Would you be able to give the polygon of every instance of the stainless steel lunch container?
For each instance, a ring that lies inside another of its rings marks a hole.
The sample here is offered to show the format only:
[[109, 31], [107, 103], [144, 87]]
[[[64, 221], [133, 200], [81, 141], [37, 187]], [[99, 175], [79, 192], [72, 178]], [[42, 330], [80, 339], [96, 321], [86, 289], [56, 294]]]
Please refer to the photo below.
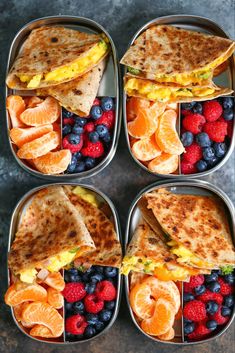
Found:
[[[171, 25], [183, 28], [189, 30], [204, 32], [213, 35], [229, 38], [228, 34], [217, 24], [209, 19], [204, 17], [195, 16], [187, 15], [171, 15], [157, 18], [149, 22], [139, 29], [135, 34], [130, 42], [128, 47], [133, 44], [133, 43], [138, 36], [148, 28], [154, 25]], [[179, 179], [184, 178], [195, 178], [205, 176], [217, 170], [223, 166], [229, 158], [234, 150], [235, 142], [235, 130], [234, 126], [235, 124], [233, 119], [233, 134], [230, 145], [229, 149], [227, 153], [223, 159], [217, 165], [210, 169], [203, 172], [192, 174], [181, 174], [181, 171], [179, 169], [179, 174], [159, 174], [152, 172], [143, 164], [138, 160], [135, 157], [132, 153], [128, 133], [127, 124], [126, 101], [127, 98], [124, 89], [123, 91], [123, 111], [124, 125], [127, 143], [129, 151], [131, 155], [137, 164], [143, 169], [155, 176], [163, 178], [175, 178]], [[216, 84], [234, 89], [235, 89], [235, 59], [233, 55], [229, 60], [229, 66], [226, 72], [219, 76], [219, 79], [215, 79]], [[180, 112], [179, 110], [177, 128], [178, 133], [180, 133]], [[125, 66], [124, 72], [125, 74], [127, 70]]]
[[[235, 210], [232, 202], [226, 194], [217, 187], [205, 181], [197, 180], [189, 180], [185, 179], [180, 181], [175, 179], [171, 181], [158, 182], [150, 185], [141, 190], [132, 203], [128, 215], [127, 224], [125, 236], [125, 247], [126, 249], [129, 242], [140, 217], [140, 212], [138, 209], [137, 204], [141, 197], [146, 193], [163, 188], [170, 190], [175, 193], [191, 194], [198, 195], [212, 195], [217, 197], [221, 199], [225, 204], [228, 215], [233, 240], [235, 243]], [[235, 315], [235, 307], [234, 305], [233, 313], [229, 321], [223, 329], [219, 333], [214, 336], [210, 338], [195, 342], [189, 342], [184, 339], [183, 330], [183, 317], [181, 321], [182, 342], [166, 341], [162, 341], [147, 334], [141, 329], [136, 320], [133, 312], [130, 305], [129, 298], [129, 279], [126, 275], [125, 280], [125, 291], [130, 314], [134, 323], [139, 330], [147, 337], [151, 339], [156, 342], [167, 343], [167, 344], [192, 345], [201, 343], [208, 342], [222, 335], [228, 328], [232, 323], [234, 319]], [[182, 290], [181, 301], [182, 302], [183, 291]]]
[[[117, 212], [114, 205], [110, 199], [102, 192], [98, 190], [94, 187], [90, 185], [81, 184], [69, 182], [67, 183], [61, 183], [47, 184], [34, 188], [28, 192], [20, 199], [15, 208], [12, 215], [10, 224], [8, 246], [8, 251], [10, 251], [11, 245], [14, 239], [18, 224], [22, 215], [24, 208], [31, 198], [35, 194], [39, 191], [47, 187], [53, 186], [57, 186], [70, 185], [75, 187], [80, 186], [95, 193], [98, 197], [108, 205], [111, 216], [117, 235], [119, 241], [121, 241], [121, 232], [120, 225]], [[63, 335], [63, 339], [60, 341], [52, 341], [48, 339], [39, 339], [29, 335], [19, 323], [16, 319], [12, 307], [11, 310], [12, 316], [17, 327], [27, 336], [34, 340], [41, 342], [45, 342], [53, 344], [59, 344], [63, 345], [72, 344], [77, 344], [87, 342], [92, 340], [100, 336], [104, 333], [108, 331], [114, 323], [117, 317], [119, 309], [121, 296], [121, 286], [122, 284], [120, 271], [118, 275], [117, 290], [117, 294], [116, 305], [113, 316], [111, 320], [104, 330], [99, 333], [95, 336], [91, 338], [81, 341], [73, 342], [65, 341], [65, 332]], [[10, 272], [8, 269], [8, 285], [10, 285]], [[65, 319], [65, 314], [63, 311], [63, 316]]]
[[[120, 69], [116, 49], [113, 40], [107, 31], [99, 24], [93, 20], [87, 18], [74, 16], [53, 16], [40, 18], [30, 22], [23, 27], [16, 35], [11, 45], [8, 58], [7, 73], [11, 67], [23, 43], [31, 31], [36, 28], [43, 26], [64, 26], [70, 28], [92, 33], [103, 33], [109, 40], [111, 47], [111, 52], [109, 60], [109, 68], [103, 77], [104, 83], [102, 89], [103, 95], [109, 95], [115, 98], [116, 108], [115, 122], [112, 145], [108, 154], [97, 166], [92, 169], [80, 173], [53, 175], [46, 175], [30, 167], [16, 155], [16, 148], [11, 142], [9, 137], [10, 148], [18, 164], [25, 170], [33, 175], [47, 180], [58, 181], [75, 179], [82, 179], [96, 175], [108, 165], [114, 157], [117, 147], [120, 132], [121, 122], [121, 106], [120, 91], [121, 87], [120, 80]], [[23, 92], [10, 89], [6, 85], [6, 97], [11, 94], [15, 94], [17, 92]], [[10, 118], [6, 109], [7, 128], [9, 133], [11, 125]], [[61, 120], [61, 127], [62, 125], [62, 118]]]

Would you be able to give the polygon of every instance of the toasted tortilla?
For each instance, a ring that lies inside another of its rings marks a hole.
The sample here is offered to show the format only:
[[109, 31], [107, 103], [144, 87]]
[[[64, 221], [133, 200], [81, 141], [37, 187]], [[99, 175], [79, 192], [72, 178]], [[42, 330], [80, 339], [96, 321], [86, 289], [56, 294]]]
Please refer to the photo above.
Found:
[[8, 264], [10, 269], [16, 274], [23, 270], [35, 268], [40, 265], [51, 257], [57, 255], [62, 252], [84, 247], [88, 251], [95, 248], [94, 243], [78, 211], [69, 200], [64, 192], [62, 187], [58, 186], [50, 186], [37, 192], [31, 203], [27, 208], [21, 223], [20, 223], [9, 253]]
[[83, 198], [72, 192], [73, 187], [69, 186], [65, 186], [64, 190], [72, 204], [73, 204], [80, 214], [95, 244], [96, 248], [95, 250], [88, 253], [84, 256], [78, 258], [79, 263], [83, 264], [88, 264], [105, 266], [120, 267], [122, 258], [122, 251], [120, 241], [118, 240], [116, 232], [113, 224], [108, 218], [101, 210], [85, 200]]
[[182, 245], [189, 250], [200, 259], [214, 265], [214, 267], [230, 265], [235, 266], [235, 250], [232, 241], [231, 234], [223, 202], [215, 197], [208, 196], [177, 194], [157, 192], [151, 192], [146, 195], [148, 206], [151, 210], [164, 231], [173, 240]]
[[104, 59], [100, 63], [84, 75], [68, 82], [42, 89], [37, 89], [37, 94], [40, 96], [51, 96], [58, 100], [61, 106], [74, 113], [80, 116], [88, 116], [92, 105], [97, 94], [101, 79], [105, 68], [106, 62]]
[[[17, 75], [26, 75], [33, 76], [48, 73], [56, 69], [61, 68], [74, 62], [76, 59], [84, 57], [87, 53], [90, 50], [103, 39], [97, 34], [86, 33], [62, 27], [55, 27], [43, 26], [32, 31], [24, 43], [7, 77], [6, 82], [9, 87], [13, 89], [24, 89], [22, 90], [33, 89], [27, 87], [27, 82], [22, 82]], [[41, 81], [37, 88], [47, 87], [60, 84], [64, 82], [70, 81], [70, 79], [65, 79], [61, 81]], [[77, 78], [92, 69], [98, 62], [93, 65], [90, 65], [86, 70], [79, 74], [78, 73]], [[101, 62], [108, 52], [100, 58]]]

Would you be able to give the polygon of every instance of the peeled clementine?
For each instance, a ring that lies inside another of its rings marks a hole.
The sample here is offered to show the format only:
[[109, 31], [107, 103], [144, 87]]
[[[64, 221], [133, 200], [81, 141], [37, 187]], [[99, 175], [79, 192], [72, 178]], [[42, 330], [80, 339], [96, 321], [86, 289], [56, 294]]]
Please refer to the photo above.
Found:
[[62, 291], [64, 289], [65, 285], [64, 279], [63, 278], [60, 272], [51, 272], [53, 273], [49, 273], [49, 274], [44, 281], [47, 285], [57, 290], [58, 291]]
[[66, 149], [62, 150], [53, 152], [49, 152], [46, 154], [33, 160], [34, 165], [36, 169], [45, 174], [58, 174], [64, 172], [67, 168], [71, 161], [71, 154], [70, 150]]
[[36, 127], [18, 128], [14, 128], [10, 130], [10, 137], [11, 139], [19, 148], [23, 146], [25, 143], [33, 141], [33, 140], [42, 136], [49, 132], [53, 131], [53, 127], [52, 124], [47, 124], [49, 125], [44, 125]]
[[47, 300], [47, 293], [46, 289], [41, 286], [37, 284], [30, 284], [30, 285], [21, 283], [19, 287], [15, 284], [11, 285], [8, 289], [5, 295], [5, 301], [7, 305], [14, 306], [20, 304], [27, 301], [41, 301], [43, 302]]
[[151, 161], [149, 162], [148, 166], [149, 170], [155, 173], [162, 174], [170, 174], [174, 172], [178, 169], [179, 160], [177, 159], [180, 158], [176, 155], [173, 155], [165, 153], [162, 153], [162, 154]]
[[171, 340], [173, 339], [175, 335], [175, 332], [172, 326], [166, 333], [158, 336], [159, 339], [164, 340]]
[[64, 299], [63, 295], [57, 290], [49, 287], [47, 290], [48, 298], [48, 303], [52, 306], [57, 309], [59, 309], [63, 307]]
[[133, 154], [138, 160], [143, 161], [148, 161], [154, 158], [155, 158], [161, 154], [161, 151], [156, 143], [154, 134], [150, 137], [149, 137], [136, 141], [132, 146], [132, 150]]
[[43, 325], [38, 324], [36, 325], [30, 330], [30, 334], [31, 336], [35, 336], [47, 338], [51, 338], [56, 337], [52, 334], [51, 330], [48, 327]]
[[21, 121], [20, 116], [24, 111], [26, 108], [25, 103], [22, 97], [20, 96], [15, 95], [11, 95], [7, 97], [6, 102], [6, 107], [9, 113], [11, 121], [13, 127], [23, 127], [24, 125], [25, 124]]

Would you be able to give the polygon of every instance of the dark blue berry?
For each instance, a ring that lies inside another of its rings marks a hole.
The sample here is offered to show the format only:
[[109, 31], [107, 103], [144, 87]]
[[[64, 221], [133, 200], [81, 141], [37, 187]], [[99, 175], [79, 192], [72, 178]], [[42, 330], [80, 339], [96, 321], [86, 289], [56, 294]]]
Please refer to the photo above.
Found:
[[215, 152], [215, 156], [219, 158], [223, 157], [225, 155], [227, 151], [227, 147], [225, 143], [214, 143], [213, 146]]
[[206, 327], [212, 331], [216, 329], [217, 327], [217, 322], [214, 320], [210, 320], [206, 322]]
[[90, 277], [91, 282], [96, 283], [102, 281], [104, 277], [103, 276], [101, 273], [95, 273], [96, 274], [92, 274]]
[[115, 308], [116, 302], [114, 301], [106, 301], [105, 304], [105, 309], [109, 310], [113, 310]]
[[112, 278], [117, 276], [117, 269], [114, 267], [105, 267], [104, 271], [104, 275], [107, 277], [108, 277]]
[[77, 164], [77, 160], [75, 156], [72, 156], [71, 161], [67, 168], [67, 172], [69, 173], [73, 173], [75, 169]]
[[68, 272], [66, 271], [65, 270], [64, 277], [65, 282], [70, 282], [70, 276]]
[[79, 161], [76, 166], [75, 170], [74, 171], [75, 173], [79, 173], [84, 171], [86, 169], [85, 162], [81, 161]]
[[74, 144], [72, 145], [79, 144], [80, 140], [80, 136], [72, 133], [68, 135], [68, 139], [69, 143]]
[[102, 266], [95, 265], [93, 266], [92, 267], [94, 271], [94, 272], [103, 274], [104, 271], [104, 267]]
[[101, 321], [98, 321], [95, 326], [96, 330], [99, 331], [99, 332], [103, 330], [105, 326], [105, 323]]
[[202, 109], [202, 104], [198, 102], [193, 106], [192, 110], [194, 114], [195, 113], [202, 114], [203, 108]]
[[196, 163], [196, 167], [199, 172], [202, 172], [206, 170], [208, 166], [206, 161], [202, 160], [200, 160]]
[[69, 124], [65, 124], [62, 129], [62, 133], [64, 137], [65, 136], [71, 133], [72, 129], [72, 126]]
[[207, 287], [211, 292], [215, 293], [219, 293], [220, 291], [220, 286], [219, 282], [218, 282], [215, 281], [211, 282], [207, 284]]
[[208, 283], [213, 282], [218, 280], [218, 273], [214, 272], [211, 273], [211, 274], [203, 276], [205, 277], [205, 282]]
[[85, 272], [82, 276], [83, 283], [84, 282], [86, 283], [90, 282], [90, 274]]
[[102, 108], [99, 106], [92, 106], [91, 111], [90, 113], [92, 118], [95, 120], [99, 119], [102, 116], [103, 112]]
[[206, 304], [206, 310], [209, 314], [213, 315], [214, 314], [218, 311], [219, 307], [220, 306], [216, 303], [218, 302], [212, 301], [208, 301]]
[[75, 119], [75, 123], [82, 127], [85, 126], [88, 120], [86, 118], [76, 117]]
[[102, 138], [108, 133], [108, 129], [106, 125], [102, 124], [96, 126], [96, 131], [98, 134], [100, 138]]
[[200, 285], [196, 287], [195, 288], [194, 290], [196, 295], [200, 295], [204, 293], [206, 291], [206, 287], [204, 285]]
[[95, 167], [96, 161], [96, 159], [91, 157], [86, 157], [84, 161], [87, 169], [91, 169]]
[[96, 330], [93, 326], [89, 325], [88, 325], [85, 330], [84, 332], [84, 336], [85, 338], [89, 338], [93, 337], [96, 333]]
[[227, 316], [231, 316], [232, 311], [231, 308], [224, 306], [222, 306], [221, 311], [221, 315], [225, 317]]
[[74, 313], [79, 314], [83, 314], [84, 312], [84, 305], [82, 301], [78, 301], [74, 303], [73, 304], [73, 309]]
[[224, 275], [223, 277], [225, 281], [226, 282], [230, 284], [233, 284], [235, 280], [235, 276], [231, 273], [232, 274]]
[[81, 152], [76, 152], [72, 155], [78, 160], [79, 160], [83, 157], [82, 156]]
[[225, 109], [223, 112], [223, 116], [226, 121], [229, 121], [233, 119], [234, 117], [234, 113], [233, 109], [229, 108]]
[[229, 308], [233, 306], [234, 304], [234, 299], [232, 295], [229, 295], [224, 297], [224, 303], [223, 301], [224, 306], [229, 307]]
[[234, 99], [230, 97], [221, 97], [222, 103], [224, 109], [231, 108], [233, 107], [234, 103]]
[[213, 167], [218, 164], [219, 160], [219, 158], [215, 156], [213, 157], [209, 160], [207, 162], [209, 168]]
[[86, 321], [87, 321], [89, 325], [96, 325], [99, 320], [99, 319], [98, 315], [90, 313], [86, 314]]
[[183, 300], [184, 302], [188, 302], [194, 300], [194, 295], [190, 293], [184, 293], [183, 296]]
[[68, 269], [67, 271], [71, 276], [71, 274], [76, 275], [78, 274], [78, 272], [77, 268], [71, 267], [73, 268]]
[[83, 132], [84, 131], [82, 126], [81, 126], [77, 124], [76, 124], [73, 126], [72, 133], [75, 134], [81, 135]]
[[187, 335], [193, 332], [195, 328], [195, 325], [192, 321], [191, 323], [188, 323], [184, 325], [184, 333]]
[[184, 324], [188, 323], [192, 323], [192, 321], [184, 317], [183, 320], [184, 320]]
[[110, 133], [106, 133], [105, 137], [104, 135], [102, 139], [105, 143], [109, 143], [111, 141], [111, 137]]
[[70, 112], [67, 110], [63, 108], [62, 109], [62, 116], [65, 118], [69, 118], [73, 116], [74, 114], [71, 112]]
[[73, 303], [72, 303], [65, 301], [65, 310], [69, 312], [72, 311], [73, 307]]
[[204, 147], [210, 147], [211, 145], [211, 141], [207, 133], [203, 132], [202, 132], [196, 135], [196, 141], [199, 146]]
[[92, 282], [90, 283], [88, 282], [87, 284], [86, 282], [85, 289], [88, 294], [90, 294], [94, 293], [96, 286], [96, 284]]
[[112, 98], [110, 97], [103, 97], [101, 100], [101, 106], [103, 110], [104, 111], [108, 111], [113, 110], [114, 106], [114, 103]]
[[215, 152], [213, 148], [211, 147], [206, 147], [204, 148], [203, 149], [203, 159], [207, 161], [211, 160], [215, 155]]
[[192, 108], [196, 103], [197, 102], [190, 102], [188, 103], [182, 103], [181, 105], [181, 109], [184, 110], [191, 110]]
[[70, 277], [70, 282], [81, 282], [82, 280], [81, 276], [80, 276], [77, 274], [71, 274]]
[[108, 322], [111, 318], [112, 315], [112, 311], [104, 309], [105, 310], [102, 310], [99, 314], [99, 320], [104, 322]]
[[91, 142], [96, 143], [98, 140], [99, 142], [99, 134], [95, 131], [91, 132], [88, 134], [89, 139]]
[[188, 131], [187, 131], [183, 133], [181, 137], [181, 141], [184, 147], [190, 146], [192, 144], [193, 140], [194, 137], [192, 133]]

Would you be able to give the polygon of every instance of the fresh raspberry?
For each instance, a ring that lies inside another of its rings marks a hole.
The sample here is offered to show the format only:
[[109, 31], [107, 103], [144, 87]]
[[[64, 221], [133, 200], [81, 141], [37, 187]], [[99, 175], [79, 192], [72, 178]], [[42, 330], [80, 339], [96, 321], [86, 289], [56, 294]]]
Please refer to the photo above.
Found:
[[74, 125], [75, 121], [73, 118], [64, 118], [63, 121], [63, 125], [69, 124], [70, 125]]
[[95, 293], [99, 299], [106, 301], [111, 301], [115, 299], [116, 297], [116, 289], [113, 284], [113, 283], [107, 280], [105, 280], [98, 283], [96, 288]]
[[84, 316], [83, 316], [79, 314], [75, 314], [77, 315], [73, 315], [67, 318], [65, 322], [65, 329], [67, 333], [70, 333], [76, 335], [82, 335], [88, 325], [88, 324], [85, 320]]
[[67, 301], [68, 302], [72, 303], [80, 300], [84, 298], [86, 294], [85, 287], [85, 286], [83, 283], [79, 282], [71, 282], [66, 284], [64, 289], [62, 292], [62, 294]]
[[104, 153], [104, 149], [103, 145], [101, 141], [96, 141], [98, 142], [93, 143], [88, 140], [86, 143], [86, 146], [82, 148], [81, 152], [83, 155], [84, 156], [88, 157], [97, 158], [101, 157]]
[[185, 147], [185, 151], [186, 151], [183, 155], [183, 159], [187, 162], [191, 164], [194, 164], [201, 159], [202, 159], [203, 155], [202, 153], [202, 149], [198, 144], [194, 143], [193, 143], [189, 146]]
[[227, 121], [227, 136], [230, 138], [232, 138], [233, 132], [233, 121], [231, 120], [229, 121]]
[[95, 130], [95, 126], [93, 122], [88, 122], [84, 127], [84, 131], [89, 132], [93, 132]]
[[68, 135], [64, 137], [62, 143], [64, 149], [68, 149], [73, 153], [79, 152], [82, 148], [83, 144], [83, 137], [81, 134], [80, 138], [80, 142], [77, 144], [71, 144], [68, 139], [69, 137], [69, 135]]
[[203, 114], [207, 121], [210, 122], [216, 121], [222, 114], [223, 110], [223, 109], [219, 102], [217, 101], [207, 101], [203, 103]]
[[97, 106], [98, 104], [98, 107], [101, 103], [99, 99], [97, 98], [96, 97], [93, 103], [93, 106]]
[[95, 125], [99, 125], [102, 124], [106, 125], [109, 130], [113, 128], [114, 127], [115, 117], [115, 112], [112, 110], [108, 111], [105, 111], [100, 118], [95, 121]]
[[229, 316], [223, 317], [225, 316], [222, 316], [221, 312], [221, 308], [223, 307], [219, 306], [219, 308], [217, 312], [215, 314], [211, 315], [210, 316], [210, 320], [214, 320], [220, 325], [224, 324], [229, 321], [230, 317]]
[[205, 323], [201, 322], [196, 326], [196, 327], [194, 331], [186, 337], [190, 338], [188, 339], [194, 340], [202, 338], [202, 337], [207, 335], [211, 333], [211, 330], [206, 327]]
[[213, 122], [207, 122], [203, 127], [203, 131], [207, 133], [210, 139], [215, 142], [223, 142], [225, 137], [227, 134], [227, 122], [220, 121], [217, 121]]
[[206, 312], [205, 303], [202, 302], [198, 300], [195, 300], [188, 302], [184, 305], [183, 314], [183, 315], [186, 319], [191, 320], [197, 322], [205, 319], [206, 317]]
[[205, 303], [207, 303], [209, 301], [216, 301], [218, 305], [219, 304], [221, 305], [223, 302], [223, 296], [219, 293], [214, 293], [210, 291], [207, 288], [206, 291], [202, 294], [197, 297], [197, 299], [204, 302]]
[[181, 114], [184, 116], [186, 116], [192, 114], [192, 111], [190, 110], [183, 109], [185, 110], [181, 110]]
[[184, 160], [182, 160], [181, 163], [181, 170], [182, 174], [193, 174], [197, 172], [197, 169], [195, 165], [191, 164]]
[[204, 283], [204, 279], [205, 280], [203, 275], [195, 275], [197, 276], [192, 276], [190, 277], [190, 281], [185, 283], [184, 284], [184, 291], [188, 293], [191, 293], [194, 288], [198, 286], [200, 286]]
[[220, 277], [219, 279], [218, 277], [218, 281], [220, 285], [220, 294], [224, 296], [232, 294], [233, 290], [232, 286], [227, 283]]
[[89, 313], [97, 314], [99, 312], [103, 309], [104, 305], [104, 301], [100, 299], [94, 294], [90, 294], [86, 296], [84, 300], [85, 310]]
[[184, 128], [188, 131], [192, 132], [193, 134], [197, 134], [201, 132], [202, 130], [202, 128], [205, 123], [206, 122], [205, 117], [200, 114], [194, 113], [193, 113], [184, 117], [183, 121], [182, 122]]

